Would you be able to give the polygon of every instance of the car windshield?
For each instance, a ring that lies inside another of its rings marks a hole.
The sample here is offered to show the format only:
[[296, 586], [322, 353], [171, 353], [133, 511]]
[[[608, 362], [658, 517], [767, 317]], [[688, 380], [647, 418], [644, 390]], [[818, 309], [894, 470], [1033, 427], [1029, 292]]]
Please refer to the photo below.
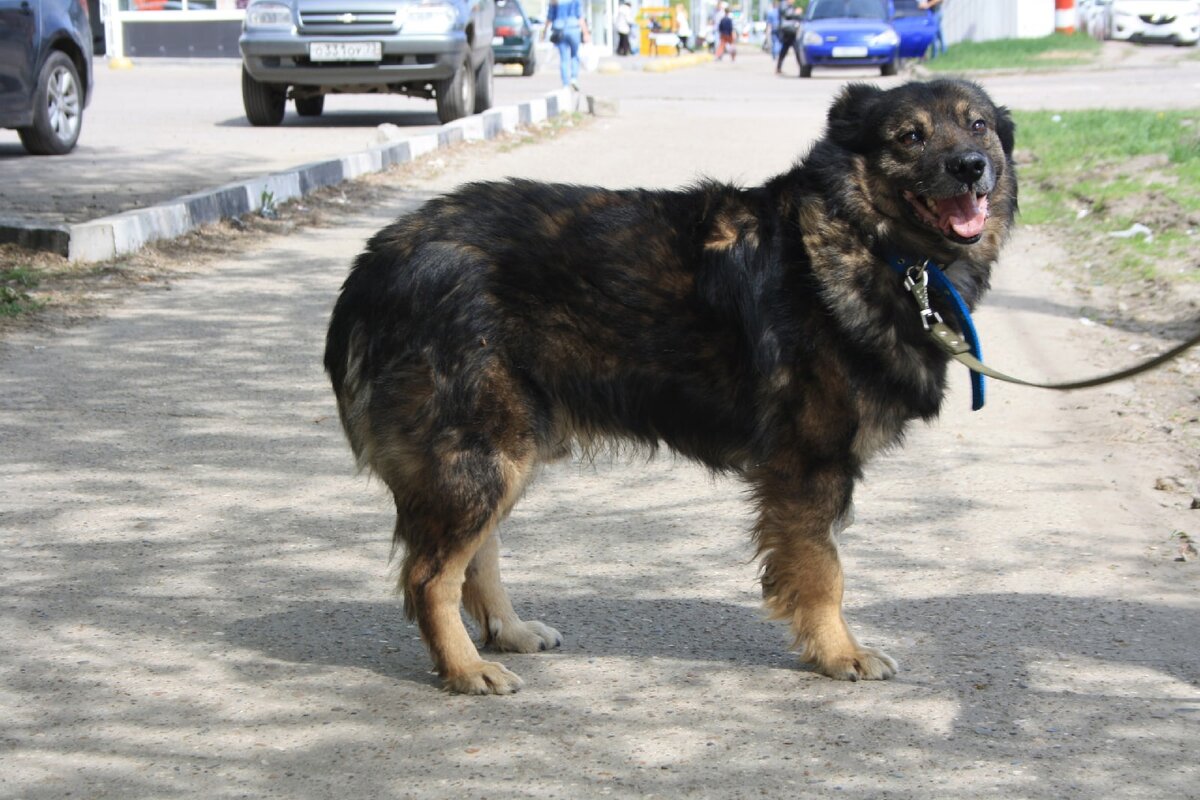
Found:
[[514, 19], [519, 21], [522, 17], [522, 11], [520, 7], [517, 3], [510, 0], [502, 0], [496, 3], [496, 9], [495, 14], [496, 22], [499, 23], [502, 19], [506, 20], [506, 24], [515, 24], [510, 21]]
[[882, 20], [887, 20], [887, 9], [885, 0], [813, 0], [806, 15], [807, 20], [816, 20], [846, 18]]
[[919, 7], [918, 0], [894, 0], [895, 16], [898, 18], [924, 16], [929, 12]]

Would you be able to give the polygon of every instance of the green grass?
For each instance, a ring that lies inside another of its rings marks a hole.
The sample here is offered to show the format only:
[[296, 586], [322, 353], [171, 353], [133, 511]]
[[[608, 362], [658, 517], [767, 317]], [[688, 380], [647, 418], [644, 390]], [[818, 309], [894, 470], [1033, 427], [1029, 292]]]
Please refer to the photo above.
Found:
[[[1102, 264], [1105, 278], [1200, 277], [1193, 253], [1200, 248], [1200, 110], [1164, 112], [1140, 111], [1013, 112], [1017, 127], [1018, 169], [1022, 223], [1050, 225], [1077, 238], [1082, 252]], [[1153, 237], [1113, 238], [1109, 234], [1127, 229], [1139, 222], [1152, 230]]]
[[36, 288], [40, 282], [35, 271], [20, 267], [0, 270], [0, 317], [12, 317], [42, 308], [46, 303], [30, 296], [27, 290]]
[[1036, 69], [1087, 64], [1097, 60], [1101, 44], [1090, 37], [1078, 34], [1056, 34], [1045, 37], [1028, 39], [1011, 39], [980, 42], [963, 42], [949, 46], [943, 55], [926, 62], [924, 66], [934, 71], [957, 72], [996, 69]]

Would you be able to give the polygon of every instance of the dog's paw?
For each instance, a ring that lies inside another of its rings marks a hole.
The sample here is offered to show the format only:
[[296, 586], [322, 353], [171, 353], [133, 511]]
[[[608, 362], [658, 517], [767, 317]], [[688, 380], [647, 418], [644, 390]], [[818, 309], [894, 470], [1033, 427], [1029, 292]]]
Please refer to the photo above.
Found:
[[861, 680], [884, 680], [892, 678], [899, 670], [897, 662], [881, 650], [860, 646], [848, 654], [821, 660], [816, 664], [816, 670], [836, 680], [856, 681]]
[[534, 653], [555, 648], [562, 644], [562, 636], [558, 631], [538, 621], [518, 621], [504, 624], [494, 621], [489, 643], [496, 649], [501, 651], [521, 653]]
[[511, 694], [517, 692], [523, 685], [522, 679], [502, 665], [495, 662], [481, 661], [471, 668], [463, 672], [443, 677], [443, 688], [448, 692], [472, 695], [501, 694]]

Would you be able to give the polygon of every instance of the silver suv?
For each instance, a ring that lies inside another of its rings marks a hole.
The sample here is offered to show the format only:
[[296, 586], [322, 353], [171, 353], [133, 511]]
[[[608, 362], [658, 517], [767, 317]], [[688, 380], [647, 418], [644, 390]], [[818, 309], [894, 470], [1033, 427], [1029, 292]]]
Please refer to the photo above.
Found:
[[436, 100], [439, 119], [445, 123], [492, 107], [494, 58], [492, 52], [494, 0], [250, 0], [239, 44], [243, 59], [242, 92], [246, 117], [255, 126], [275, 126], [283, 120], [287, 100], [291, 97], [300, 116], [319, 116], [323, 110], [326, 93], [396, 93]]

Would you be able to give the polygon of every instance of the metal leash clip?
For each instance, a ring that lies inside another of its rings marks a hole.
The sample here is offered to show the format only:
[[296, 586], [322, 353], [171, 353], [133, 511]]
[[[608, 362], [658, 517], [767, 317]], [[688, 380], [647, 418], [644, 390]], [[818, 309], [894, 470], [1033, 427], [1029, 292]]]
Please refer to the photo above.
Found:
[[939, 314], [931, 308], [928, 291], [928, 275], [926, 271], [927, 261], [910, 267], [905, 272], [904, 286], [910, 291], [917, 303], [925, 330], [929, 331], [937, 324], [941, 324], [943, 320]]

